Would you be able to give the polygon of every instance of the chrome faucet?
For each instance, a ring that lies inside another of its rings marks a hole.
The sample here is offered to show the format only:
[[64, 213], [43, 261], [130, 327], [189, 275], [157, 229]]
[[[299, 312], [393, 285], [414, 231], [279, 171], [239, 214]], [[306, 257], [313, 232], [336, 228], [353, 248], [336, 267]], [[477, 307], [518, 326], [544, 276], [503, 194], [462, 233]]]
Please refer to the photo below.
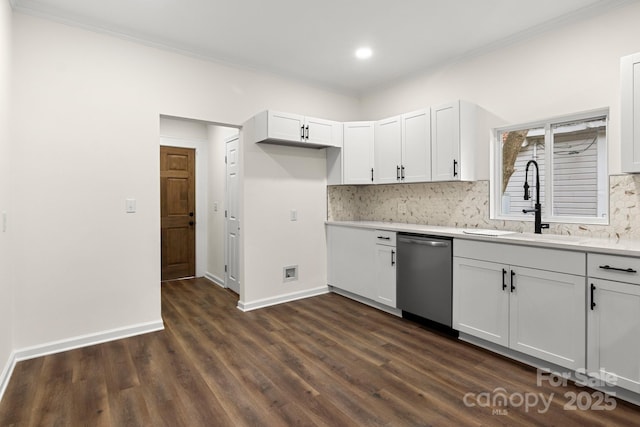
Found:
[[524, 200], [530, 200], [528, 177], [528, 170], [530, 165], [532, 164], [535, 166], [536, 182], [536, 197], [535, 202], [534, 209], [523, 209], [523, 213], [527, 213], [534, 212], [535, 217], [534, 224], [534, 234], [541, 234], [542, 228], [549, 228], [549, 224], [541, 224], [540, 186], [539, 171], [538, 163], [534, 160], [529, 160], [526, 166], [525, 172], [524, 195]]

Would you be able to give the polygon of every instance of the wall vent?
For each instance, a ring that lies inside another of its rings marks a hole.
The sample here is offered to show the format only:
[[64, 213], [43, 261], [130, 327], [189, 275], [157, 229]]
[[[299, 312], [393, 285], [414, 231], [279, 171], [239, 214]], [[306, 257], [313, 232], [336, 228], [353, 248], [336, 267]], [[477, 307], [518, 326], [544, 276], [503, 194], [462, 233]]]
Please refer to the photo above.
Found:
[[283, 281], [286, 282], [294, 281], [298, 280], [298, 267], [299, 266], [296, 265], [292, 266], [287, 266], [283, 268]]

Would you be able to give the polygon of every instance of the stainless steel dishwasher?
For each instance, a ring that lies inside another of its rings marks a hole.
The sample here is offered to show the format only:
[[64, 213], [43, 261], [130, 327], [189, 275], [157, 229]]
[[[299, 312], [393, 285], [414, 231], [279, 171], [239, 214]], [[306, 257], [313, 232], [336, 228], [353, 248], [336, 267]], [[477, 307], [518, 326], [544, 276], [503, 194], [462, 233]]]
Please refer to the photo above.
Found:
[[437, 323], [452, 327], [452, 239], [405, 233], [398, 233], [397, 240], [397, 307], [403, 311]]

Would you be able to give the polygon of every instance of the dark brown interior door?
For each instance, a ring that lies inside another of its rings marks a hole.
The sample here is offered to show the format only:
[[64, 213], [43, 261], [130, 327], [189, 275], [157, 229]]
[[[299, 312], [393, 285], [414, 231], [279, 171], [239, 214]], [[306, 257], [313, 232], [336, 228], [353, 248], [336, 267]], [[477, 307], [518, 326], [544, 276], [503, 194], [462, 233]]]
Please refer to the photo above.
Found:
[[160, 146], [161, 195], [161, 280], [168, 280], [195, 276], [195, 149]]

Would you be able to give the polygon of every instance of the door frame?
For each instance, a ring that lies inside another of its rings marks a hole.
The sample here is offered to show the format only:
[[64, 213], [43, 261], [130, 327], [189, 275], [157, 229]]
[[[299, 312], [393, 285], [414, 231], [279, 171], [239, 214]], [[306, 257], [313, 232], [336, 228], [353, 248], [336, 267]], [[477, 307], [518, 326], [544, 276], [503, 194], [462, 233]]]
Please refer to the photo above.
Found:
[[195, 237], [196, 241], [195, 248], [195, 256], [196, 266], [195, 273], [196, 277], [204, 277], [207, 269], [208, 246], [207, 242], [209, 209], [208, 196], [208, 141], [192, 140], [163, 136], [160, 136], [160, 146], [164, 146], [195, 149], [195, 166], [196, 212]]

